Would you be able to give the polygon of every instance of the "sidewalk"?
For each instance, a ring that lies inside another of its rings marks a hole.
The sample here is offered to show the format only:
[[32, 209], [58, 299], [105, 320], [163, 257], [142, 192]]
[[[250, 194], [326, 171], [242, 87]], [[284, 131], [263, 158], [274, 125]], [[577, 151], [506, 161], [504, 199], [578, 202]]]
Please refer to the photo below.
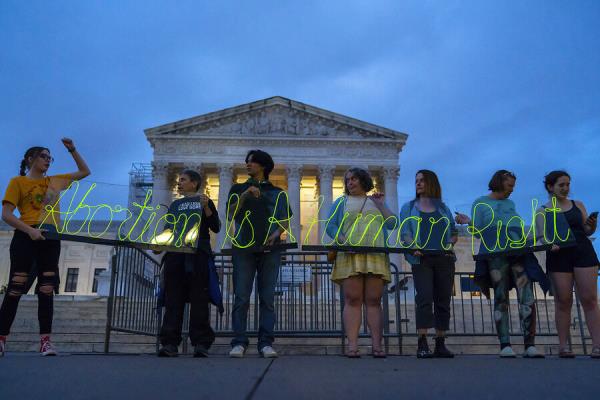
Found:
[[188, 356], [171, 359], [158, 358], [150, 355], [64, 355], [52, 358], [43, 358], [31, 353], [8, 353], [0, 362], [0, 399], [97, 399], [101, 400], [132, 399], [336, 399], [511, 399], [590, 399], [600, 397], [600, 360], [593, 360], [583, 356], [573, 360], [564, 360], [553, 357], [542, 360], [515, 359], [501, 360], [494, 356], [463, 356], [450, 360], [419, 360], [414, 357], [394, 356], [382, 360], [364, 356], [357, 360], [336, 356], [287, 356], [272, 360], [250, 357], [235, 359], [219, 356], [203, 359], [195, 359]]

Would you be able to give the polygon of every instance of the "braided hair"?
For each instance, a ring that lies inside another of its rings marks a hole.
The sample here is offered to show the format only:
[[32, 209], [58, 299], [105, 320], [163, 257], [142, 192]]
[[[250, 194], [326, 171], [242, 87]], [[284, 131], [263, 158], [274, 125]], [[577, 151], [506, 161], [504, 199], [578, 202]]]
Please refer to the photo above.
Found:
[[45, 150], [50, 152], [48, 148], [39, 146], [35, 146], [30, 148], [26, 151], [22, 160], [20, 164], [20, 170], [19, 172], [20, 176], [25, 176], [27, 172], [30, 168], [29, 158], [35, 159], [41, 152]]

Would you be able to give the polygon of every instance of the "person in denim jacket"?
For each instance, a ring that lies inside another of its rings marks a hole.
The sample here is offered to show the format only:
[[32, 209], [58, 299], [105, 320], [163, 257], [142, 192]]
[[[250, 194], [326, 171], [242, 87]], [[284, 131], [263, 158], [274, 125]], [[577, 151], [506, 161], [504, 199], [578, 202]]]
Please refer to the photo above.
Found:
[[[436, 174], [429, 170], [418, 170], [415, 179], [415, 198], [402, 206], [400, 215], [402, 224], [399, 232], [404, 245], [417, 248], [413, 254], [405, 254], [405, 258], [411, 265], [416, 293], [415, 297], [418, 340], [417, 358], [429, 358], [434, 357], [451, 358], [455, 355], [445, 347], [445, 333], [449, 328], [451, 295], [454, 282], [455, 260], [454, 254], [424, 254], [417, 249], [435, 250], [449, 250], [457, 242], [458, 236], [451, 210], [441, 201], [441, 188]], [[434, 327], [436, 331], [435, 350], [431, 354], [427, 341], [427, 330]]]
[[[545, 356], [535, 348], [535, 337], [536, 329], [535, 325], [536, 315], [535, 300], [533, 292], [532, 276], [526, 266], [526, 261], [530, 254], [524, 256], [512, 257], [497, 256], [489, 258], [485, 262], [486, 273], [494, 289], [494, 318], [497, 332], [500, 343], [500, 357], [512, 358], [517, 357], [510, 344], [509, 319], [509, 292], [512, 286], [516, 287], [519, 304], [519, 315], [524, 339], [525, 351], [523, 356], [530, 358], [541, 358]], [[477, 235], [481, 240], [479, 254], [497, 252], [508, 246], [508, 241], [519, 241], [520, 229], [512, 225], [518, 216], [514, 202], [509, 198], [515, 187], [516, 177], [512, 172], [505, 170], [498, 170], [493, 175], [488, 185], [491, 193], [475, 200], [472, 207], [471, 218], [463, 214], [456, 214], [456, 222], [462, 224], [471, 223], [472, 234]], [[501, 224], [505, 237], [498, 238], [498, 227]], [[483, 263], [477, 262], [476, 275], [481, 275], [480, 267]], [[496, 244], [498, 240], [501, 249], [497, 251]]]

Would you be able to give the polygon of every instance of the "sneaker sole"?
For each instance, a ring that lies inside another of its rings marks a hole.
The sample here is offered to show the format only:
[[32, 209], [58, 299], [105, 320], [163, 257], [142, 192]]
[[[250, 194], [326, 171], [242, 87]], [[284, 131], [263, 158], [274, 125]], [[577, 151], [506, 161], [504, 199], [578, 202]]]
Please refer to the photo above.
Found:
[[434, 358], [434, 354], [432, 353], [428, 353], [426, 354], [418, 354], [417, 353], [416, 358], [421, 359], [429, 359]]
[[171, 358], [178, 357], [178, 354], [176, 353], [171, 353], [162, 351], [158, 353], [158, 357], [165, 358]]
[[57, 356], [57, 353], [55, 352], [47, 352], [45, 353], [41, 353], [40, 352], [41, 356], [45, 357], [52, 356]]

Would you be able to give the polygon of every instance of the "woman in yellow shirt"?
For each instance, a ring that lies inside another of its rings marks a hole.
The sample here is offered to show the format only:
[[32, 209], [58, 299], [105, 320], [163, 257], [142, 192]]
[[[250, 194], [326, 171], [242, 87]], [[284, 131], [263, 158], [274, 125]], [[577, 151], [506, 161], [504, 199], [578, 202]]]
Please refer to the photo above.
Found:
[[[53, 297], [58, 281], [58, 265], [60, 253], [60, 242], [56, 240], [45, 240], [40, 224], [45, 218], [45, 206], [57, 203], [60, 191], [66, 189], [72, 181], [81, 179], [89, 175], [90, 171], [82, 157], [77, 151], [72, 140], [64, 137], [61, 142], [72, 156], [78, 169], [75, 173], [48, 176], [47, 172], [53, 159], [48, 148], [42, 147], [31, 147], [26, 152], [20, 166], [20, 175], [11, 179], [2, 202], [2, 219], [8, 224], [15, 228], [10, 247], [10, 273], [7, 291], [0, 308], [0, 356], [4, 355], [6, 339], [16, 314], [20, 297], [26, 293], [27, 285], [33, 264], [37, 266], [37, 280], [36, 293], [38, 297], [38, 317], [40, 328], [40, 353], [45, 356], [57, 354], [50, 341], [53, 311]], [[56, 220], [44, 225], [43, 229], [53, 229]], [[14, 214], [15, 207], [20, 212], [19, 219]]]

